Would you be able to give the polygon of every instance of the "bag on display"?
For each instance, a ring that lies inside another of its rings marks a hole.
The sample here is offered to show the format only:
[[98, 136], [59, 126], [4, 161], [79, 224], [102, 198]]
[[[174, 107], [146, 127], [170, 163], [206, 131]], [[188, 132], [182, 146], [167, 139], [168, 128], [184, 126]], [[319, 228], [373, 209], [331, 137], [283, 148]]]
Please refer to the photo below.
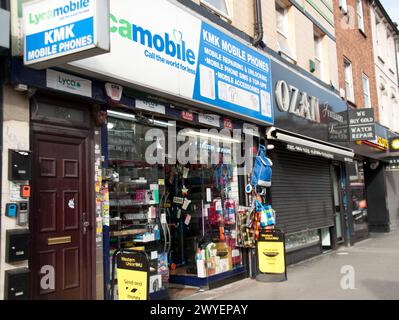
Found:
[[275, 217], [274, 212], [271, 206], [269, 205], [265, 205], [264, 207], [260, 201], [256, 200], [256, 209], [257, 211], [260, 215], [260, 226], [263, 228], [268, 226], [275, 225]]
[[272, 167], [273, 163], [270, 159], [266, 157], [266, 147], [263, 145], [259, 145], [257, 156], [255, 160], [251, 182], [252, 186], [271, 187]]

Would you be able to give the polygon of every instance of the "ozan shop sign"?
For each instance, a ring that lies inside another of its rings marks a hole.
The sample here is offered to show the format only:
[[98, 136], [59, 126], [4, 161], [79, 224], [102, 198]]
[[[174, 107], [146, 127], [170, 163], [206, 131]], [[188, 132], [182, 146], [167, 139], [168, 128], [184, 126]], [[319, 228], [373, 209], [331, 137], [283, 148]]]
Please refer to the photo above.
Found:
[[277, 107], [280, 111], [285, 112], [307, 119], [314, 122], [320, 123], [320, 114], [319, 99], [313, 96], [309, 96], [306, 92], [302, 92], [297, 88], [291, 85], [288, 85], [285, 80], [281, 80], [276, 83], [275, 89], [275, 95], [276, 99]]
[[273, 83], [273, 89], [274, 99], [273, 99], [275, 127], [308, 137], [328, 142], [348, 141], [347, 104], [341, 97], [329, 87], [307, 77], [293, 67], [284, 64], [276, 58], [271, 60], [271, 67]]

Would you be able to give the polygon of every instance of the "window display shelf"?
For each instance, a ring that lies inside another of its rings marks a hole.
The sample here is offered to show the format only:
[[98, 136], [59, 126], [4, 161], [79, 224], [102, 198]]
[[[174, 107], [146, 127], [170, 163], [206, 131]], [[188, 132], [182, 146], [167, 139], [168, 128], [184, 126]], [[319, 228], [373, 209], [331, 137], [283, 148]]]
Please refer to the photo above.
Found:
[[136, 160], [117, 160], [113, 159], [115, 160], [109, 160], [109, 164], [112, 165], [116, 165], [119, 167], [139, 167], [145, 169], [151, 169], [155, 166], [162, 166], [160, 165], [155, 165], [153, 166], [149, 165], [146, 161]]
[[112, 183], [115, 183], [113, 184], [126, 185], [148, 185], [148, 181], [120, 181], [116, 181]]
[[119, 208], [124, 209], [130, 209], [139, 207], [148, 206], [157, 206], [157, 204], [141, 203], [133, 203], [135, 204], [123, 205], [112, 205], [110, 206], [116, 207], [118, 206]]
[[137, 235], [145, 233], [149, 230], [145, 229], [130, 229], [128, 230], [112, 231], [110, 232], [110, 236], [114, 236], [116, 237], [120, 236]]

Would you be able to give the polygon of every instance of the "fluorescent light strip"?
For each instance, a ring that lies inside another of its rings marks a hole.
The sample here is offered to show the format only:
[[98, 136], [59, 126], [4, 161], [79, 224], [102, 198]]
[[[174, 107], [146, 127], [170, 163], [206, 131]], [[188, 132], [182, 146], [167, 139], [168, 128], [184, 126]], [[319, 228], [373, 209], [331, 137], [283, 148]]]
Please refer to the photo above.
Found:
[[[137, 120], [135, 115], [127, 113], [120, 112], [112, 110], [108, 110], [107, 112], [110, 116], [122, 119], [129, 120]], [[170, 126], [175, 126], [175, 124], [170, 123], [157, 120], [148, 119], [150, 120], [149, 121], [153, 123], [158, 125], [167, 127]]]
[[117, 111], [109, 110], [107, 111], [108, 115], [118, 118], [129, 120], [136, 120], [136, 119], [135, 115], [130, 114], [126, 113], [119, 112]]
[[174, 127], [175, 125], [176, 124], [172, 123], [156, 120], [149, 120], [151, 121], [155, 124], [162, 126], [166, 126], [167, 127], [169, 126]]
[[241, 141], [239, 140], [227, 137], [220, 136], [202, 132], [193, 131], [189, 131], [182, 134], [184, 135], [198, 137], [203, 137], [210, 138], [216, 140], [220, 140], [235, 143], [241, 143]]

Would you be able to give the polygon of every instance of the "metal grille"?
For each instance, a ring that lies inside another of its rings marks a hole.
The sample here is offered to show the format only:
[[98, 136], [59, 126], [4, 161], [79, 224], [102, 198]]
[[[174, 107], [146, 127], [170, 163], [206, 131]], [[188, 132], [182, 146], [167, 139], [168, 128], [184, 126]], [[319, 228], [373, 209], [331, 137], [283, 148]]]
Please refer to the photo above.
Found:
[[333, 193], [329, 165], [329, 161], [326, 159], [288, 151], [283, 144], [275, 143], [275, 149], [270, 152], [273, 163], [272, 194], [272, 203], [277, 215], [277, 227], [289, 234], [297, 231], [322, 228], [334, 225], [334, 218], [332, 198]]

